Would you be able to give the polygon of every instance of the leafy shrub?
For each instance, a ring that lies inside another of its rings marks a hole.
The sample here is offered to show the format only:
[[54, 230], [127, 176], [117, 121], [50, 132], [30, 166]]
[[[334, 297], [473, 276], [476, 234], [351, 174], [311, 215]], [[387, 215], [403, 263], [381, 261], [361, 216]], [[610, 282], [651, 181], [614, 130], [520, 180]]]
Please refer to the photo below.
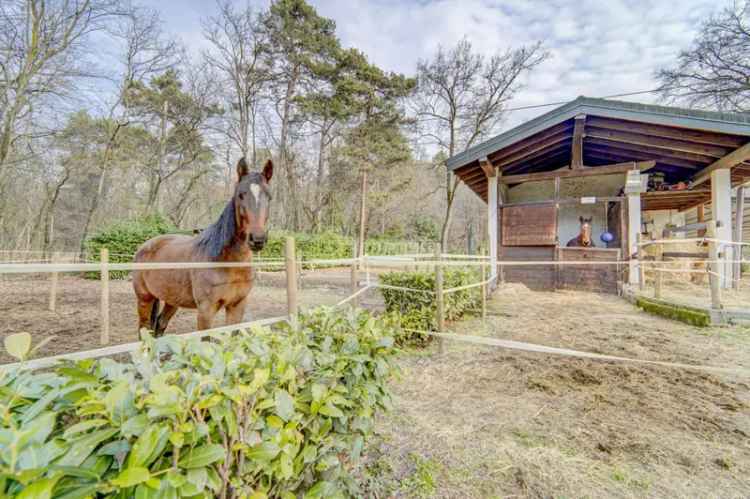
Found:
[[[85, 248], [93, 261], [99, 261], [101, 248], [107, 248], [110, 253], [110, 262], [117, 263], [126, 263], [131, 262], [138, 247], [146, 241], [159, 235], [178, 232], [177, 228], [165, 218], [159, 215], [151, 215], [143, 218], [117, 222], [102, 229], [88, 238], [85, 243]], [[128, 275], [128, 271], [110, 271], [110, 277], [114, 279], [122, 279]], [[90, 273], [87, 277], [99, 278], [99, 273]]]
[[[387, 312], [399, 315], [402, 329], [424, 331], [432, 331], [437, 327], [436, 314], [435, 286], [435, 272], [403, 272], [399, 271], [382, 274], [379, 279], [386, 285], [422, 290], [427, 292], [380, 289], [384, 299]], [[474, 310], [480, 306], [481, 295], [480, 287], [445, 294], [444, 303], [445, 319], [449, 321], [457, 320], [469, 311]], [[479, 273], [474, 270], [451, 269], [444, 272], [444, 289], [452, 288], [479, 282], [480, 278]], [[403, 342], [426, 342], [428, 337], [407, 331], [398, 339]]]
[[[258, 255], [262, 258], [276, 259], [284, 257], [285, 238], [291, 236], [295, 238], [295, 248], [297, 256], [302, 260], [323, 259], [344, 259], [353, 257], [353, 249], [354, 239], [350, 237], [331, 232], [327, 232], [312, 234], [303, 233], [271, 232], [265, 247]], [[377, 238], [371, 238], [366, 241], [365, 245], [366, 253], [372, 255], [390, 255], [401, 254], [419, 251], [420, 245], [416, 242]]]
[[[385, 383], [392, 370], [390, 359], [394, 351], [391, 327], [363, 311], [341, 313], [322, 308], [301, 316], [298, 329], [286, 328], [283, 334], [262, 328], [214, 337], [213, 341], [188, 340], [173, 335], [147, 341], [128, 363], [110, 359], [79, 361], [45, 373], [5, 372], [0, 380], [0, 491], [3, 497], [56, 497], [65, 498], [104, 497], [168, 498], [191, 497], [296, 498], [339, 497], [358, 494], [351, 474], [373, 425], [374, 412], [390, 404]], [[28, 350], [29, 338], [13, 345], [8, 349], [17, 355]]]

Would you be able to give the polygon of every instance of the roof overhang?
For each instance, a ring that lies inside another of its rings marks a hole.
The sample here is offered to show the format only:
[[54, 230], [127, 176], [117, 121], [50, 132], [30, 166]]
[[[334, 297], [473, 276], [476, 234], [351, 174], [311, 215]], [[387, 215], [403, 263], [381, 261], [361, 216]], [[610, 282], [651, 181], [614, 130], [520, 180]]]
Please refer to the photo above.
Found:
[[524, 177], [524, 181], [533, 181], [534, 174], [569, 168], [591, 175], [590, 169], [629, 162], [655, 162], [654, 172], [662, 172], [670, 183], [683, 182], [705, 189], [710, 181], [710, 171], [720, 168], [732, 168], [732, 177], [735, 184], [750, 178], [750, 116], [581, 97], [575, 100], [449, 158], [445, 164], [481, 197], [486, 199], [486, 169], [489, 164], [504, 176]]

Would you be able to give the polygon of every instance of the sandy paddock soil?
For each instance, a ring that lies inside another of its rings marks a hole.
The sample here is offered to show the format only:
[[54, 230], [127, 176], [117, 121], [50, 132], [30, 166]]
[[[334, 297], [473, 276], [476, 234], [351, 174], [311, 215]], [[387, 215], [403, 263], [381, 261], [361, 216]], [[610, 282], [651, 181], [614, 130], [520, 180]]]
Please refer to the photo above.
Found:
[[[685, 370], [549, 356], [450, 342], [443, 357], [433, 348], [407, 354], [401, 359], [402, 377], [394, 385], [394, 411], [380, 420], [377, 441], [370, 447], [366, 476], [373, 496], [384, 497], [750, 497], [750, 379]], [[616, 297], [574, 292], [536, 293], [518, 285], [507, 285], [499, 290], [490, 304], [491, 315], [485, 327], [478, 319], [453, 325], [455, 331], [638, 358], [744, 368], [750, 370], [750, 329], [734, 328], [699, 329], [648, 315]]]
[[[750, 493], [750, 379], [695, 371], [565, 358], [448, 342], [446, 355], [439, 355], [434, 345], [425, 350], [405, 352], [400, 359], [401, 375], [393, 384], [394, 410], [378, 418], [378, 433], [368, 449], [364, 479], [371, 497], [749, 497]], [[537, 293], [518, 285], [505, 285], [492, 297], [487, 324], [473, 318], [451, 326], [455, 331], [638, 358], [745, 368], [750, 370], [750, 329], [740, 327], [701, 329], [647, 315], [617, 297], [575, 292]], [[69, 277], [61, 280], [57, 314], [46, 311], [48, 279], [0, 280], [0, 336], [26, 329], [38, 340], [53, 333], [58, 338], [46, 346], [41, 355], [98, 347], [98, 282]], [[332, 271], [305, 275], [300, 298], [303, 305], [334, 303], [348, 294], [348, 273]], [[111, 311], [113, 343], [134, 341], [134, 300], [129, 281], [112, 281]], [[253, 319], [281, 315], [285, 310], [284, 275], [262, 275], [249, 311]], [[194, 313], [181, 310], [170, 326], [171, 333], [194, 330]], [[374, 308], [381, 306], [377, 293], [368, 293], [364, 305]]]
[[[34, 344], [53, 334], [56, 339], [46, 344], [35, 357], [92, 349], [100, 347], [100, 281], [69, 276], [62, 277], [59, 282], [56, 312], [47, 311], [50, 285], [49, 277], [36, 275], [23, 278], [6, 278], [0, 281], [0, 339], [11, 333], [26, 331], [32, 333]], [[301, 306], [332, 305], [349, 294], [349, 275], [347, 270], [329, 270], [307, 271], [302, 274], [299, 297]], [[137, 341], [135, 298], [131, 282], [127, 280], [112, 280], [110, 292], [110, 336], [112, 345]], [[280, 316], [286, 314], [286, 285], [284, 272], [263, 272], [251, 292], [251, 301], [244, 320], [250, 320]], [[183, 309], [179, 311], [169, 324], [167, 333], [184, 333], [196, 330], [195, 311]], [[364, 300], [364, 306], [377, 307], [380, 302], [377, 293], [371, 293]], [[215, 327], [225, 324], [222, 312], [215, 322]], [[0, 353], [0, 363], [12, 361], [6, 354]]]

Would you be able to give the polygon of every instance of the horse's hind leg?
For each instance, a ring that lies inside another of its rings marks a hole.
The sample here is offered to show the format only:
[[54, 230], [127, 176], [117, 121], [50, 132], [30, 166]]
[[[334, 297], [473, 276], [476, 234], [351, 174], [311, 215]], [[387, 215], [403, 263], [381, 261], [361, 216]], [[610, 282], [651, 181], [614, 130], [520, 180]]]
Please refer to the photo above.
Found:
[[151, 322], [153, 308], [157, 303], [156, 299], [151, 294], [137, 294], [138, 327], [139, 331], [144, 328], [150, 330], [152, 327], [152, 320]]
[[170, 320], [178, 310], [178, 307], [165, 303], [163, 308], [158, 317], [156, 323], [156, 327], [154, 333], [155, 336], [161, 336], [165, 331]]

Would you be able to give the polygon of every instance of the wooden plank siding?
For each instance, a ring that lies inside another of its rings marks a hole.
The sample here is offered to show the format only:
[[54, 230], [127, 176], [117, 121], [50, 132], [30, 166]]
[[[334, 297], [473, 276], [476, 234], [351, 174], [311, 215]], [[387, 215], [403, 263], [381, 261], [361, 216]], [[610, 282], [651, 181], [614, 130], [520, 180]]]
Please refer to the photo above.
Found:
[[557, 226], [556, 207], [554, 203], [535, 205], [501, 207], [499, 216], [502, 229], [499, 243], [506, 246], [554, 246], [557, 242]]
[[[611, 294], [617, 294], [618, 290], [617, 284], [620, 279], [618, 264], [589, 265], [561, 265], [558, 270], [556, 289], [578, 290]], [[573, 248], [559, 247], [557, 251], [556, 260], [565, 262], [574, 261], [597, 261], [608, 262], [620, 260], [620, 250], [604, 248]]]
[[[522, 283], [530, 289], [540, 291], [553, 291], [556, 286], [556, 274], [555, 265], [545, 265], [503, 266], [504, 281], [514, 283]], [[513, 246], [498, 246], [499, 261], [555, 261], [555, 246], [529, 246], [525, 247]]]
[[[750, 196], [746, 196], [745, 201], [745, 207], [743, 217], [743, 242], [750, 243]], [[685, 220], [687, 224], [697, 223], [699, 220], [697, 207], [685, 211], [686, 215]], [[710, 202], [704, 205], [704, 214], [705, 220], [712, 220], [711, 206]], [[736, 200], [733, 195], [732, 206], [732, 219], [735, 220], [736, 208]], [[698, 237], [697, 231], [687, 232], [685, 237]], [[750, 249], [745, 249], [745, 254], [750, 254]]]

